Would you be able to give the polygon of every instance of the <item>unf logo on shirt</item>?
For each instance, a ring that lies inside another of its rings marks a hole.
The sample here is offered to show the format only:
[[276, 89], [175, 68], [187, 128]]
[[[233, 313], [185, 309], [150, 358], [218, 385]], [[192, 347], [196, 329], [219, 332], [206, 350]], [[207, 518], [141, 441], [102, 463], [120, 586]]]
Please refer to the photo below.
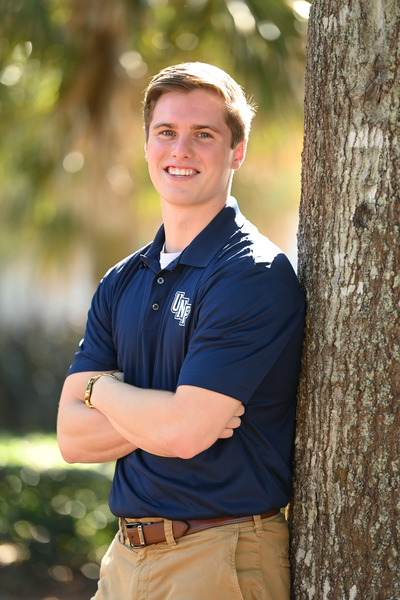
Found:
[[176, 293], [170, 309], [173, 314], [175, 319], [179, 321], [179, 326], [184, 326], [187, 318], [189, 315], [191, 310], [191, 306], [192, 306], [189, 302], [189, 298], [185, 298], [185, 292], [177, 291]]

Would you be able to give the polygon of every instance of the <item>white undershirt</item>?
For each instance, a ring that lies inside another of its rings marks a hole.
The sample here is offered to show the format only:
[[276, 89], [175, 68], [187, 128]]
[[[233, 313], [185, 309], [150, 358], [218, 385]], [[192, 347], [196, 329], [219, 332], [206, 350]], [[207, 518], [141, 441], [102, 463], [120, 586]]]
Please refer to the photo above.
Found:
[[165, 243], [160, 254], [160, 264], [161, 270], [165, 268], [182, 253], [180, 252], [170, 253], [166, 253], [165, 250]]

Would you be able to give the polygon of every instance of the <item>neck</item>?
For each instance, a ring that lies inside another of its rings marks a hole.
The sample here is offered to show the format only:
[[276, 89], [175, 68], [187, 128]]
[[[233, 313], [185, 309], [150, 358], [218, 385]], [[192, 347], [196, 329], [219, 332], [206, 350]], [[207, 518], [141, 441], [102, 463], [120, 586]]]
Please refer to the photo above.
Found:
[[214, 218], [222, 209], [226, 203], [216, 203], [202, 207], [196, 206], [189, 207], [173, 206], [162, 202], [162, 207], [165, 235], [165, 248], [166, 252], [182, 252], [193, 240]]

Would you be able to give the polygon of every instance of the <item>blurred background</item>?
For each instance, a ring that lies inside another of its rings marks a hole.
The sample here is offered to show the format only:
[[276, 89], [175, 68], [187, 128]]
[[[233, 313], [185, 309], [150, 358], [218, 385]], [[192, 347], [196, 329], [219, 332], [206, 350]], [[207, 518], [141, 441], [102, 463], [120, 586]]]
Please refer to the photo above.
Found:
[[61, 600], [89, 598], [95, 588], [99, 562], [118, 525], [106, 506], [114, 465], [67, 466], [60, 457], [54, 435], [58, 400], [62, 383], [84, 329], [88, 307], [98, 281], [113, 264], [150, 241], [161, 222], [159, 199], [151, 186], [144, 157], [141, 108], [142, 94], [151, 76], [169, 64], [196, 60], [213, 63], [230, 73], [258, 105], [245, 162], [234, 177], [233, 192], [244, 214], [287, 253], [296, 267], [296, 237], [300, 191], [303, 85], [309, 1], [297, 0], [0, 0], [0, 600]]

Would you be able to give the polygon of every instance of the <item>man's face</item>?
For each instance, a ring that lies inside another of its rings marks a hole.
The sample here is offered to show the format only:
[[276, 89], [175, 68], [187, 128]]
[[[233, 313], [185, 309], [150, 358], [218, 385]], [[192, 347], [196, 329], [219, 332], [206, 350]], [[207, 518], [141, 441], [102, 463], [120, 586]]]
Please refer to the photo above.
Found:
[[241, 142], [235, 149], [231, 148], [232, 134], [224, 119], [225, 104], [217, 95], [204, 90], [195, 90], [187, 93], [175, 92], [164, 93], [157, 101], [149, 128], [149, 136], [145, 147], [150, 176], [153, 184], [161, 198], [162, 205], [168, 204], [178, 206], [206, 206], [213, 210], [220, 210], [227, 200], [233, 171], [238, 168], [243, 160], [245, 151], [245, 141]]

